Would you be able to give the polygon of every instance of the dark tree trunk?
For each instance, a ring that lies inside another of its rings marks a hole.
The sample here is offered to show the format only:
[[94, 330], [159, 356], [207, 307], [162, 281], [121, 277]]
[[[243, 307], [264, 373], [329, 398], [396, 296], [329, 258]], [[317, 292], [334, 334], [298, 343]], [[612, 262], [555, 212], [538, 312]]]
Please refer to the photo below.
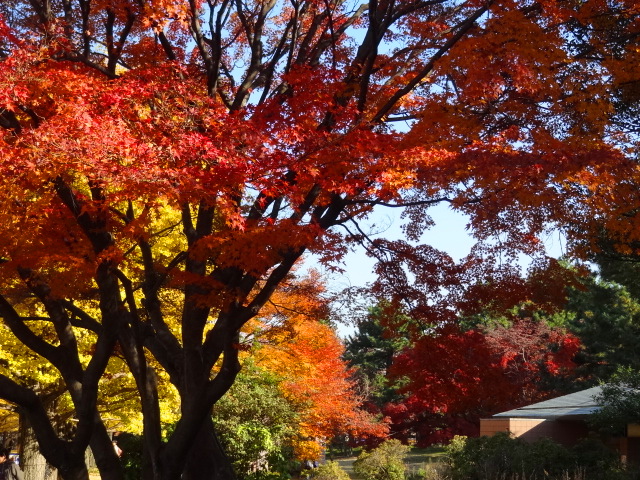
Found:
[[60, 465], [58, 469], [59, 477], [63, 480], [89, 480], [89, 475], [84, 456], [83, 454], [77, 458], [68, 458], [68, 461]]
[[139, 325], [135, 324], [135, 328], [125, 328], [119, 338], [120, 343], [130, 370], [134, 377], [140, 397], [143, 416], [143, 432], [142, 475], [141, 480], [154, 480], [160, 477], [159, 460], [163, 448], [161, 437], [161, 419], [155, 370], [150, 367], [145, 359]]
[[188, 455], [186, 464], [182, 479], [185, 480], [237, 480], [229, 459], [225, 453], [214, 429], [214, 425], [209, 415], [204, 422]]
[[[29, 420], [28, 416], [23, 411], [20, 416], [20, 434], [22, 447], [21, 464], [27, 480], [47, 480], [54, 477], [55, 471], [57, 465], [59, 476], [65, 480], [81, 478], [89, 477], [85, 459], [87, 450], [86, 448], [77, 451], [68, 447], [56, 448], [48, 451], [49, 458], [47, 460], [41, 453], [43, 449], [36, 437], [36, 433]], [[120, 480], [124, 478], [123, 470], [105, 427], [97, 417], [90, 443], [91, 451], [96, 462], [102, 480]]]
[[94, 426], [94, 430], [90, 442], [90, 447], [100, 474], [101, 480], [123, 480], [124, 476], [124, 472], [119, 458], [115, 452], [111, 439], [103, 423], [98, 423]]

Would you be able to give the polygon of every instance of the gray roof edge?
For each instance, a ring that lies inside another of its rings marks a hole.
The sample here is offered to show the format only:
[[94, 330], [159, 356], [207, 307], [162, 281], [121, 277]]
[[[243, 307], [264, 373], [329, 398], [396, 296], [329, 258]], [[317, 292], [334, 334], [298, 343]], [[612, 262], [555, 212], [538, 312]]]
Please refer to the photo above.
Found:
[[581, 391], [547, 400], [507, 411], [498, 413], [492, 416], [492, 418], [502, 418], [506, 417], [521, 418], [555, 418], [572, 415], [588, 415], [601, 408], [593, 399], [601, 392], [602, 386], [595, 386]]

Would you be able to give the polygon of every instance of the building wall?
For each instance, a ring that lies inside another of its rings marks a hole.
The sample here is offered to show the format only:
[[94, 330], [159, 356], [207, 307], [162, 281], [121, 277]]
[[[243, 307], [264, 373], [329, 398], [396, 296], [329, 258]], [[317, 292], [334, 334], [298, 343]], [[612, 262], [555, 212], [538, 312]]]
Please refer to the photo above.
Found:
[[480, 435], [491, 436], [499, 432], [510, 432], [514, 437], [518, 437], [530, 442], [546, 437], [564, 445], [571, 446], [587, 436], [588, 430], [584, 422], [566, 421], [557, 421], [541, 419], [521, 418], [493, 418], [489, 419], [482, 419], [480, 423]]
[[488, 419], [481, 419], [480, 424], [480, 436], [492, 436], [496, 434], [502, 432], [507, 432], [511, 433], [515, 435], [512, 424], [513, 419], [509, 418], [492, 418]]
[[[515, 418], [498, 418], [482, 419], [480, 423], [480, 434], [484, 436], [491, 436], [499, 432], [510, 432], [513, 436], [532, 442], [541, 438], [546, 437], [568, 447], [575, 445], [581, 440], [589, 437], [589, 431], [585, 422], [576, 420], [571, 421]], [[631, 426], [628, 430], [629, 437], [608, 438], [605, 443], [608, 447], [619, 454], [622, 462], [640, 465], [640, 427]]]

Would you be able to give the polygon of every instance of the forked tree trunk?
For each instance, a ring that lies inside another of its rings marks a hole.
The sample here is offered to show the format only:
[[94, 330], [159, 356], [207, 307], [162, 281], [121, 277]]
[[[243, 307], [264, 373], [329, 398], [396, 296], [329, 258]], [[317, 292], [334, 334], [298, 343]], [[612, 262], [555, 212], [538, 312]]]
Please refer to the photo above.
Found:
[[[21, 466], [25, 475], [25, 480], [55, 480], [59, 478], [66, 480], [89, 480], [89, 475], [85, 457], [86, 450], [74, 454], [69, 450], [57, 449], [49, 451], [50, 463], [43, 456], [34, 431], [29, 423], [26, 415], [21, 415], [20, 424], [20, 433], [22, 449]], [[123, 470], [118, 458], [115, 453], [110, 439], [104, 425], [98, 424], [94, 430], [90, 443], [92, 452], [100, 473], [101, 480], [123, 480]], [[52, 464], [57, 465], [57, 475], [56, 469]]]
[[89, 473], [83, 458], [81, 462], [74, 462], [70, 464], [65, 465], [58, 470], [59, 476], [62, 480], [89, 480]]
[[183, 476], [183, 480], [237, 480], [233, 470], [231, 462], [224, 451], [217, 437], [211, 417], [207, 418], [199, 432], [195, 442], [189, 453]]
[[124, 472], [119, 458], [115, 452], [110, 436], [106, 429], [102, 423], [96, 423], [90, 443], [90, 447], [98, 469], [100, 473], [101, 480], [123, 480], [124, 476]]

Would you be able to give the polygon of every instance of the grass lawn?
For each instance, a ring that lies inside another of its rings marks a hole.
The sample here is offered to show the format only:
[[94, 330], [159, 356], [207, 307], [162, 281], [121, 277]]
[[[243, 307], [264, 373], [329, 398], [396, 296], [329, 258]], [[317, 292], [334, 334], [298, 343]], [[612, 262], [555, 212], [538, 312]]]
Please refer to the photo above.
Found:
[[[405, 460], [405, 464], [407, 465], [407, 471], [411, 473], [425, 468], [429, 465], [441, 461], [444, 454], [444, 447], [430, 447], [425, 449], [412, 448]], [[340, 465], [350, 476], [354, 480], [360, 480], [362, 479], [353, 473], [353, 463], [357, 457], [346, 457], [335, 459]]]
[[408, 472], [415, 472], [431, 464], [444, 460], [444, 447], [430, 447], [423, 449], [413, 448], [406, 457], [405, 462]]

